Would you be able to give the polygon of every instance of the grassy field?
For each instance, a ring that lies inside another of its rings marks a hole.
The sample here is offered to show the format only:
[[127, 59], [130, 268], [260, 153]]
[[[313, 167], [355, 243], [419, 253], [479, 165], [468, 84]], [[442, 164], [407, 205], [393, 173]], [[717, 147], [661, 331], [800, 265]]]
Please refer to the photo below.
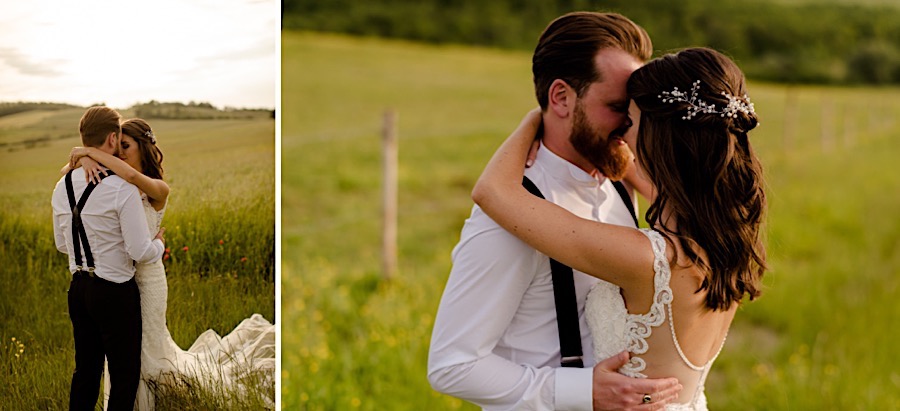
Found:
[[[450, 267], [449, 255], [471, 206], [468, 192], [488, 157], [534, 103], [530, 78], [530, 54], [287, 32], [283, 33], [283, 135], [282, 394], [283, 409], [320, 410], [346, 409], [379, 410], [475, 409], [471, 404], [432, 392], [425, 377], [428, 346], [435, 313]], [[893, 345], [900, 306], [896, 301], [900, 279], [900, 175], [892, 170], [900, 151], [900, 126], [893, 120], [900, 111], [897, 89], [843, 89], [781, 86], [753, 83], [749, 89], [763, 124], [750, 136], [766, 166], [771, 205], [768, 227], [770, 270], [763, 298], [742, 308], [707, 385], [711, 408], [722, 409], [794, 410], [803, 409], [900, 409], [900, 355]], [[399, 112], [400, 157], [399, 274], [392, 282], [380, 281], [380, 118], [389, 106]]]
[[[183, 348], [187, 348], [201, 332], [211, 328], [223, 335], [255, 312], [275, 322], [274, 201], [274, 121], [263, 115], [253, 120], [150, 120], [165, 155], [163, 165], [172, 191], [163, 223], [170, 257], [165, 261], [169, 288], [167, 320], [174, 339]], [[81, 144], [76, 128], [83, 109], [67, 109], [56, 111], [35, 111], [0, 117], [0, 204], [0, 296], [0, 409], [59, 409], [67, 409], [69, 384], [74, 365], [73, 342], [65, 297], [70, 277], [66, 269], [66, 257], [54, 248], [49, 199], [71, 147]], [[177, 409], [257, 409], [267, 403], [258, 399], [230, 406], [210, 397], [182, 390], [169, 396], [168, 403], [181, 403], [179, 396], [200, 395], [201, 402]], [[274, 388], [270, 385], [259, 388], [266, 397], [274, 398]], [[39, 141], [30, 146], [15, 143], [30, 139]]]

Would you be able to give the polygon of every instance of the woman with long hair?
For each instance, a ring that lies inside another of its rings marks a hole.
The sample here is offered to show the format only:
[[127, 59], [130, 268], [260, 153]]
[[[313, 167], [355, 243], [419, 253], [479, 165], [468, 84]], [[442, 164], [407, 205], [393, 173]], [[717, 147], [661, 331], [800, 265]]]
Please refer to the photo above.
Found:
[[[747, 135], [759, 122], [746, 91], [744, 75], [728, 57], [708, 48], [692, 48], [658, 58], [633, 72], [627, 84], [632, 125], [623, 141], [636, 155], [638, 171], [652, 184], [651, 203], [646, 214], [647, 229], [636, 229], [582, 219], [554, 204], [532, 196], [521, 184], [528, 151], [540, 124], [540, 111], [531, 112], [496, 152], [473, 189], [473, 200], [495, 221], [529, 245], [572, 268], [602, 279], [589, 293], [584, 311], [594, 340], [595, 358], [606, 358], [628, 350], [631, 360], [618, 371], [623, 374], [640, 378], [676, 377], [684, 388], [677, 404], [669, 404], [665, 409], [706, 410], [704, 384], [711, 366], [721, 349], [735, 314], [745, 297], [753, 299], [761, 294], [761, 278], [766, 268], [765, 250], [761, 238], [766, 205], [761, 166]], [[643, 395], [641, 402], [653, 403], [651, 395]]]

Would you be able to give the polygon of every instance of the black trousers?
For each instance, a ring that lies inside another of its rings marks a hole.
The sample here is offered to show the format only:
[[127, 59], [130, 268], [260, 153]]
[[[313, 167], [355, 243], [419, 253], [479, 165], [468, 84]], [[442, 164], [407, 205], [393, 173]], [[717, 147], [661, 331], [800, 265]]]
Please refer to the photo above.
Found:
[[141, 323], [139, 290], [134, 279], [121, 284], [107, 281], [98, 277], [90, 277], [82, 273], [77, 273], [70, 284], [68, 292], [69, 315], [73, 326], [75, 346], [75, 370], [72, 378], [69, 407], [71, 411], [93, 411], [98, 399], [105, 355], [108, 363], [111, 386], [108, 411], [133, 410], [140, 377]]

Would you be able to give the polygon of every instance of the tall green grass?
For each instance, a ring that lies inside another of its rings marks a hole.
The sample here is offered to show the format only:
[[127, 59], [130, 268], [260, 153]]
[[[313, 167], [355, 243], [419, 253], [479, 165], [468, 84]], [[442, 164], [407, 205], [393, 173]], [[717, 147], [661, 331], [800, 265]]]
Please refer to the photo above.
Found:
[[[472, 205], [468, 193], [488, 157], [534, 103], [528, 53], [285, 32], [283, 36], [282, 305], [284, 320], [282, 344], [282, 408], [314, 410], [350, 409], [373, 410], [476, 409], [471, 404], [433, 392], [425, 379], [427, 352], [435, 312], [450, 268], [450, 252]], [[900, 312], [896, 301], [900, 260], [900, 175], [891, 169], [900, 151], [900, 128], [893, 119], [900, 110], [896, 89], [848, 89], [782, 86], [752, 83], [749, 90], [763, 123], [750, 137], [766, 167], [770, 205], [767, 238], [771, 271], [766, 275], [764, 297], [742, 308], [706, 387], [713, 409], [795, 410], [800, 409], [900, 409], [900, 355], [892, 342], [900, 335], [892, 326]], [[380, 117], [388, 106], [399, 111], [400, 158], [399, 275], [390, 282], [380, 280]], [[832, 141], [823, 145], [822, 136], [832, 136]]]
[[[274, 121], [267, 119], [255, 120], [151, 121], [165, 155], [166, 178], [172, 188], [163, 223], [169, 255], [165, 262], [169, 289], [167, 321], [174, 340], [186, 349], [200, 333], [210, 328], [223, 335], [255, 312], [275, 323], [274, 200]], [[69, 280], [66, 256], [55, 250], [49, 198], [71, 147], [81, 144], [77, 136], [77, 123], [84, 109], [71, 109], [39, 114], [25, 113], [2, 119], [2, 127], [24, 138], [54, 131], [62, 135], [28, 150], [14, 145], [3, 146], [0, 156], [0, 236], [0, 342], [0, 409], [16, 404], [16, 409], [66, 409], [74, 356], [72, 334], [65, 295]], [[182, 399], [178, 409], [260, 409], [240, 402], [223, 403], [221, 395], [183, 386], [171, 389], [160, 399], [161, 405]], [[247, 400], [252, 404], [272, 404], [275, 386], [270, 383], [249, 390], [270, 399]]]

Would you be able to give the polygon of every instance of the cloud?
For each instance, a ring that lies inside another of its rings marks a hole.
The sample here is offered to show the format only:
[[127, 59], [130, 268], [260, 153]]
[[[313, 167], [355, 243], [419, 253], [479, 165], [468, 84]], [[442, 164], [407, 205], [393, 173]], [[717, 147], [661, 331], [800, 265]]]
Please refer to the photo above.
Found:
[[229, 61], [239, 61], [256, 60], [265, 61], [266, 58], [276, 58], [276, 46], [275, 39], [265, 38], [258, 41], [256, 44], [232, 50], [223, 50], [213, 55], [204, 56], [197, 59], [202, 63]]
[[[218, 0], [159, 0], [152, 2], [125, 0], [111, 3], [105, 0], [83, 0], [79, 2], [60, 2], [49, 9], [38, 2], [19, 2], [0, 0], [0, 80], [0, 100], [30, 100], [37, 99], [87, 104], [100, 100], [117, 107], [152, 99], [163, 101], [207, 101], [218, 106], [248, 107], [275, 104], [278, 64], [277, 42], [280, 34], [280, 3], [273, 0], [231, 0], [226, 7]], [[121, 20], [121, 15], [139, 15], [139, 19]], [[76, 11], [89, 8], [93, 11], [86, 15], [76, 15]], [[111, 49], [114, 59], [109, 60]]]
[[4, 63], [9, 66], [19, 71], [19, 73], [30, 76], [57, 77], [64, 74], [52, 67], [60, 63], [57, 61], [41, 62], [30, 59], [29, 57], [17, 50], [12, 48], [0, 48], [0, 62]]

